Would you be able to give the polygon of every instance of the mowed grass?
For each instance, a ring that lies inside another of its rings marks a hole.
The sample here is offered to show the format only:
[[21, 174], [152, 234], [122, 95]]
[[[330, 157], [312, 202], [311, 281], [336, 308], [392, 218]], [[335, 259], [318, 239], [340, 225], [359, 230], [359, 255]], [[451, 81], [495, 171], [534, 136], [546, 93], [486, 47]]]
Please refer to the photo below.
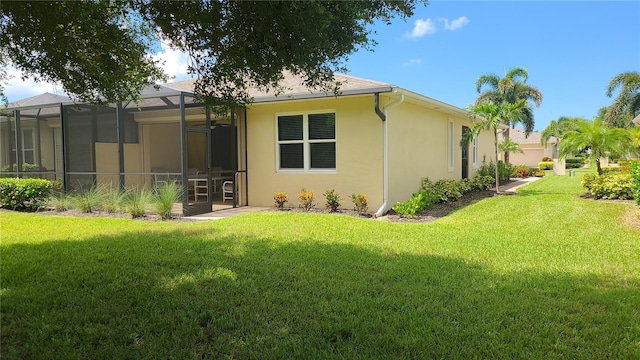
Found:
[[488, 198], [430, 224], [398, 224], [334, 215], [263, 212], [212, 222], [148, 222], [120, 219], [55, 217], [35, 214], [0, 213], [1, 237], [1, 354], [3, 359], [124, 358], [308, 359], [473, 358], [567, 359], [640, 358], [640, 231], [624, 226], [622, 217], [633, 205], [578, 198], [581, 172], [575, 177], [547, 177], [521, 189], [519, 195]]

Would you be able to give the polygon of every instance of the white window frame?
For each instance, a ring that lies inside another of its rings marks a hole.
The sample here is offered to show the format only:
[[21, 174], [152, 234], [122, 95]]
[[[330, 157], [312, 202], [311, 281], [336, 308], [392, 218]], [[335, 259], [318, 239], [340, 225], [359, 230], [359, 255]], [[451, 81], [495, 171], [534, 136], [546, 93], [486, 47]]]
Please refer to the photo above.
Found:
[[449, 118], [447, 129], [447, 135], [448, 143], [447, 147], [448, 168], [448, 172], [453, 172], [455, 164], [454, 158], [455, 154], [454, 147], [454, 137], [455, 133], [454, 120]]
[[[22, 164], [26, 163], [25, 158], [25, 151], [31, 151], [33, 155], [33, 163], [37, 162], [36, 155], [36, 133], [34, 128], [21, 128], [21, 143], [22, 147], [21, 152], [21, 158]], [[33, 147], [31, 148], [25, 148], [25, 132], [31, 131], [31, 136]], [[12, 152], [16, 155], [15, 159], [17, 164], [17, 156], [16, 145], [17, 147], [16, 141], [13, 141]]]
[[[275, 127], [276, 161], [276, 172], [281, 173], [319, 173], [328, 174], [337, 173], [337, 167], [338, 149], [337, 140], [338, 136], [337, 131], [338, 115], [335, 109], [328, 109], [324, 110], [303, 111], [291, 112], [275, 113]], [[333, 113], [335, 117], [334, 139], [319, 139], [309, 140], [309, 129], [308, 116], [315, 114], [326, 114]], [[315, 169], [311, 168], [311, 152], [310, 143], [335, 143], [336, 153], [336, 168], [330, 169]], [[295, 115], [303, 115], [303, 140], [290, 140], [280, 141], [278, 135], [278, 118], [281, 116], [291, 116]], [[280, 144], [298, 144], [303, 143], [303, 169], [282, 169], [280, 166]]]
[[477, 136], [473, 138], [472, 145], [472, 165], [475, 170], [479, 167], [479, 136]]

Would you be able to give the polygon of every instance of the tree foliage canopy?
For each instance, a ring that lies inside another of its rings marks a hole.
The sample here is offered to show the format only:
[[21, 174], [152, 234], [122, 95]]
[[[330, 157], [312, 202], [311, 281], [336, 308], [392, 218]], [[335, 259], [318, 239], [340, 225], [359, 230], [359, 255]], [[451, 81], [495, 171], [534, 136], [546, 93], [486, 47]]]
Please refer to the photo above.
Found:
[[608, 156], [608, 153], [615, 154], [624, 154], [631, 150], [632, 142], [632, 138], [630, 132], [624, 129], [618, 128], [610, 128], [605, 122], [597, 118], [591, 121], [576, 121], [574, 130], [564, 133], [560, 148], [560, 157], [564, 158], [570, 154], [573, 154], [587, 150], [588, 157], [596, 163], [598, 175], [602, 175], [602, 170], [599, 162], [600, 158]]
[[612, 126], [628, 128], [633, 126], [631, 120], [640, 114], [640, 72], [626, 72], [617, 75], [611, 79], [608, 85], [606, 95], [610, 98], [619, 89], [618, 95], [607, 109], [604, 115], [605, 121]]
[[476, 100], [476, 105], [486, 102], [500, 103], [503, 102], [514, 104], [521, 100], [525, 100], [525, 105], [519, 112], [523, 115], [517, 119], [506, 119], [505, 124], [512, 126], [520, 122], [523, 124], [526, 135], [533, 131], [535, 123], [533, 112], [530, 102], [531, 100], [537, 107], [541, 104], [543, 97], [539, 89], [534, 86], [526, 84], [528, 77], [528, 73], [525, 68], [515, 67], [508, 71], [506, 75], [502, 78], [495, 74], [484, 74], [479, 77], [476, 82], [476, 90], [480, 94]]
[[[526, 101], [522, 99], [512, 103], [504, 101], [497, 103], [491, 101], [483, 102], [479, 104], [468, 107], [469, 113], [472, 120], [472, 125], [470, 129], [463, 137], [461, 143], [463, 146], [467, 146], [473, 138], [478, 136], [480, 132], [484, 130], [491, 131], [494, 136], [494, 146], [496, 163], [498, 160], [498, 152], [499, 148], [497, 135], [499, 127], [512, 119], [521, 119], [524, 115], [522, 110], [526, 107]], [[495, 172], [496, 186], [496, 192], [499, 192], [499, 179], [498, 170], [499, 166], [496, 166]]]
[[361, 48], [368, 49], [375, 45], [367, 26], [376, 21], [390, 22], [396, 16], [404, 18], [412, 15], [416, 3], [427, 0], [406, 0], [251, 2], [225, 0], [213, 1], [161, 1], [139, 0], [32, 2], [5, 1], [0, 4], [0, 54], [26, 76], [32, 76], [39, 81], [56, 82], [82, 102], [103, 102], [122, 101], [134, 98], [144, 86], [166, 79], [160, 65], [151, 55], [157, 47], [158, 40], [166, 41], [172, 47], [188, 52], [191, 59], [190, 72], [197, 75], [195, 91], [203, 100], [227, 103], [245, 103], [250, 101], [247, 88], [254, 86], [275, 91], [282, 90], [278, 85], [285, 70], [303, 77], [306, 86], [335, 90], [332, 72], [344, 71], [344, 62], [349, 55]]

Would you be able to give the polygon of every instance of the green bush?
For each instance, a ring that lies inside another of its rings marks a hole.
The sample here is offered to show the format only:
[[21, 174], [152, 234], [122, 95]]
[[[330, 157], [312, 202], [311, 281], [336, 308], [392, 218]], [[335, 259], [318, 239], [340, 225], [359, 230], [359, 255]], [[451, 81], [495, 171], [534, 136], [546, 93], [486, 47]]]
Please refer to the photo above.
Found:
[[540, 162], [539, 161], [538, 166], [540, 170], [552, 170], [553, 168], [553, 163], [552, 161], [550, 162]]
[[630, 163], [631, 171], [631, 175], [632, 191], [635, 198], [637, 204], [640, 205], [640, 162], [635, 161], [637, 162], [634, 162]]
[[634, 199], [634, 193], [630, 174], [609, 174], [600, 176], [596, 174], [584, 174], [581, 184], [587, 191], [597, 199], [616, 199], [627, 200]]
[[327, 189], [323, 195], [325, 196], [325, 207], [331, 211], [329, 212], [336, 212], [342, 202], [342, 200], [339, 194], [335, 193], [335, 189]]
[[[27, 172], [47, 171], [45, 170], [47, 169], [36, 164], [27, 163], [23, 163], [22, 166], [22, 171]], [[6, 172], [10, 171], [15, 172], [17, 172], [17, 164], [15, 163], [10, 166], [8, 164], [2, 167], [1, 171]]]
[[464, 195], [460, 188], [459, 181], [442, 179], [437, 181], [438, 182], [433, 183], [427, 178], [423, 178], [422, 183], [423, 187], [421, 188], [437, 196], [438, 198], [438, 202], [446, 203], [458, 200]]
[[429, 208], [434, 204], [438, 202], [438, 196], [434, 194], [427, 190], [422, 190], [413, 194], [411, 198], [404, 202], [398, 203], [393, 206], [393, 210], [401, 217], [408, 217], [412, 218], [418, 215], [423, 211]]
[[580, 157], [575, 157], [577, 158], [566, 158], [565, 161], [565, 168], [569, 169], [573, 169], [580, 168], [584, 162], [584, 159]]
[[476, 174], [471, 183], [472, 185], [472, 190], [477, 191], [488, 190], [492, 188], [495, 184], [495, 180], [493, 176], [481, 175]]
[[0, 181], [0, 206], [4, 208], [15, 210], [36, 210], [44, 206], [51, 193], [52, 185], [50, 181], [41, 179], [2, 178]]

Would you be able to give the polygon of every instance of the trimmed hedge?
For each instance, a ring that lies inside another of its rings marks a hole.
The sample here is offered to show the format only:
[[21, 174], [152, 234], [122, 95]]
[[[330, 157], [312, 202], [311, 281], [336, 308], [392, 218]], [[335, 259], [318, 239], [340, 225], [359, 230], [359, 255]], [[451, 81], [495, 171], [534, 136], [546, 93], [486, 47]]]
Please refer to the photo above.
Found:
[[4, 178], [0, 178], [0, 206], [12, 210], [37, 210], [43, 206], [51, 193], [53, 186], [50, 181], [42, 179], [38, 179]]
[[552, 170], [553, 168], [553, 163], [552, 161], [550, 162], [540, 162], [539, 161], [538, 166], [540, 170]]
[[600, 176], [596, 174], [584, 174], [581, 184], [587, 191], [597, 199], [614, 199], [629, 200], [634, 199], [634, 193], [630, 174], [609, 174]]

